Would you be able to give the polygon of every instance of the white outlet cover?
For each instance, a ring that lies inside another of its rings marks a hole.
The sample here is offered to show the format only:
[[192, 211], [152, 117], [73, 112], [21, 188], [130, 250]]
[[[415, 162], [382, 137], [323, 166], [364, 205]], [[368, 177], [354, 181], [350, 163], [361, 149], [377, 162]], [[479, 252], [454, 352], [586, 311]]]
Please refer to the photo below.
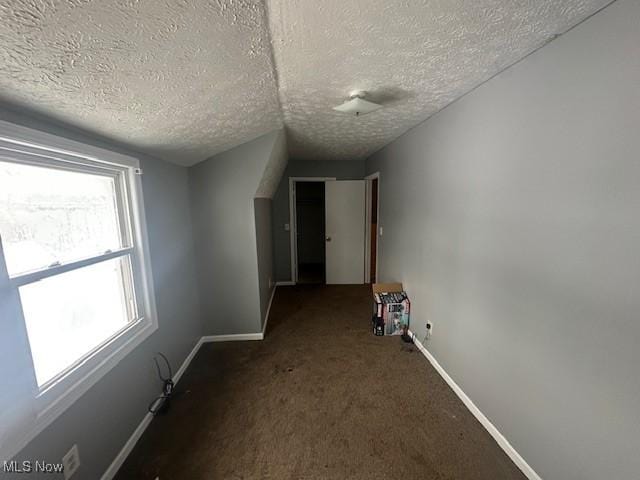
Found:
[[65, 480], [69, 479], [73, 476], [80, 466], [80, 460], [78, 448], [75, 443], [68, 452], [63, 456], [62, 460], [64, 476]]

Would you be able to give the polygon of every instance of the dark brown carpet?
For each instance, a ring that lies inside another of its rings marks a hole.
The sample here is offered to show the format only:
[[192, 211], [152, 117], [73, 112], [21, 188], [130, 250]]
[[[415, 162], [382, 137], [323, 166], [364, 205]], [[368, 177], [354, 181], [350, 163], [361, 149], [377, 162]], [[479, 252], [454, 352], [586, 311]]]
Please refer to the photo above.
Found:
[[266, 337], [264, 341], [205, 344], [178, 385], [178, 395], [169, 413], [154, 420], [128, 459], [116, 479], [154, 480], [193, 479], [422, 479], [489, 480], [525, 478], [415, 347], [403, 345], [398, 337], [374, 337], [370, 331], [370, 290], [368, 286], [301, 286], [279, 288], [274, 299]]

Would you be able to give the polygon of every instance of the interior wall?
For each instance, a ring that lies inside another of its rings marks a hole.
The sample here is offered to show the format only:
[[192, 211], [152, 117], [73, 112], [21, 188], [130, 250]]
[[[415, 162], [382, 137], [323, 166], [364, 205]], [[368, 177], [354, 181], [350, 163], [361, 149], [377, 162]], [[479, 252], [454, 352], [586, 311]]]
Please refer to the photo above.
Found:
[[640, 138], [638, 134], [640, 61], [640, 3], [634, 0], [620, 0], [448, 107], [368, 159], [367, 173], [380, 172], [380, 220], [385, 232], [380, 239], [380, 281], [402, 281], [412, 300], [412, 329], [424, 340], [426, 320], [433, 322], [433, 335], [425, 344], [448, 373], [542, 478], [570, 480], [631, 479], [640, 472], [640, 385], [637, 368], [640, 363], [640, 255]]
[[341, 161], [325, 161], [315, 160], [301, 161], [291, 160], [287, 166], [273, 198], [273, 233], [274, 255], [274, 269], [276, 281], [291, 281], [291, 267], [290, 232], [285, 229], [285, 224], [290, 224], [289, 209], [289, 177], [334, 177], [339, 180], [354, 180], [363, 179], [365, 175], [365, 160]]
[[[205, 318], [205, 335], [257, 333], [261, 331], [265, 301], [264, 278], [269, 272], [258, 272], [259, 264], [266, 265], [266, 260], [258, 261], [257, 224], [265, 225], [263, 206], [259, 203], [261, 210], [256, 217], [254, 198], [272, 158], [272, 154], [283, 140], [283, 131], [275, 131], [233, 149], [215, 156], [190, 168], [189, 172], [191, 200], [198, 265], [200, 294]], [[258, 279], [262, 280], [262, 290]]]
[[273, 277], [273, 265], [272, 224], [272, 200], [267, 198], [256, 198], [254, 202], [256, 241], [256, 247], [258, 263], [258, 279], [259, 287], [260, 309], [261, 329], [263, 329], [265, 322], [270, 300], [275, 287]]
[[[0, 119], [139, 158], [143, 170], [142, 183], [159, 326], [155, 332], [111, 370], [75, 403], [16, 455], [15, 460], [40, 460], [57, 463], [75, 442], [78, 446], [82, 464], [73, 480], [94, 480], [100, 478], [147, 412], [148, 403], [160, 393], [162, 386], [157, 377], [153, 360], [154, 353], [161, 351], [166, 355], [176, 371], [202, 335], [202, 320], [197, 290], [191, 219], [188, 196], [187, 169], [153, 158], [129, 151], [113, 143], [40, 117], [0, 109]], [[32, 478], [32, 475], [16, 474], [15, 478]], [[12, 473], [1, 478], [14, 478]]]

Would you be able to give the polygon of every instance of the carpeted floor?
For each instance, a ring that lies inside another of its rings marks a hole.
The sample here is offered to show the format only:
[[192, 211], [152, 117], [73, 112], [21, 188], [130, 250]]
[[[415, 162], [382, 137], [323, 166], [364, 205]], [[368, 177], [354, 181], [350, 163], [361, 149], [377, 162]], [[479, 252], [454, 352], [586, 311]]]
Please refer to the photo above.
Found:
[[414, 346], [403, 345], [398, 337], [374, 337], [370, 331], [370, 290], [368, 286], [299, 286], [278, 288], [273, 304], [266, 337], [263, 341], [204, 344], [177, 387], [178, 395], [169, 413], [154, 420], [119, 472], [117, 479], [154, 480], [158, 475], [161, 480], [272, 479], [433, 479], [472, 480], [526, 479]]

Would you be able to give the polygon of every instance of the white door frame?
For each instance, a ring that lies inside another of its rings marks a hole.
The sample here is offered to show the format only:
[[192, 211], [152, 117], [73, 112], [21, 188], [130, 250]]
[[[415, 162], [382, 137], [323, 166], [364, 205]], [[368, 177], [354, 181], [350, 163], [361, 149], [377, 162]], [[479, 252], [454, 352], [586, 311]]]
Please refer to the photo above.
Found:
[[[372, 195], [372, 179], [378, 179], [377, 214], [378, 212], [378, 228], [380, 224], [380, 172], [376, 172], [365, 177], [366, 210], [365, 217], [366, 215], [365, 248], [365, 283], [369, 283], [371, 270], [371, 221], [372, 211], [371, 207]], [[376, 276], [375, 280], [377, 283], [379, 271], [378, 268], [378, 263], [380, 240], [379, 232], [376, 232], [377, 240], [376, 257], [375, 261], [376, 269]]]
[[291, 282], [295, 285], [298, 281], [297, 243], [297, 225], [295, 183], [298, 182], [318, 182], [335, 181], [337, 177], [289, 177], [289, 210], [290, 214], [289, 218], [290, 232], [290, 244]]

